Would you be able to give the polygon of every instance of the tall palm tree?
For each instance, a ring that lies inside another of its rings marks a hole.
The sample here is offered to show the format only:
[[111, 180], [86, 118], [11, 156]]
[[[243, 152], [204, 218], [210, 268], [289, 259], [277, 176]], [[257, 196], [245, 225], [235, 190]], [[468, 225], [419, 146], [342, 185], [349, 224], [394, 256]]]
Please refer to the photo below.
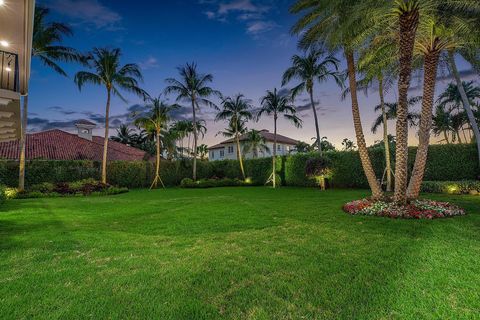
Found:
[[[341, 87], [343, 83], [340, 73], [338, 71], [338, 67], [339, 61], [333, 55], [329, 55], [323, 58], [323, 52], [319, 50], [311, 49], [308, 54], [303, 56], [295, 55], [292, 58], [292, 66], [285, 71], [283, 78], [282, 85], [285, 85], [294, 79], [301, 81], [297, 86], [292, 89], [292, 96], [295, 97], [299, 94], [305, 91], [308, 93], [310, 100], [315, 122], [316, 135], [319, 142], [320, 140], [319, 123], [314, 98], [314, 86], [315, 82], [322, 83], [330, 79], [334, 79]], [[321, 155], [322, 152], [321, 145], [318, 143], [318, 150]]]
[[237, 96], [224, 98], [222, 102], [222, 109], [218, 112], [216, 116], [215, 121], [226, 120], [234, 125], [234, 135], [236, 143], [237, 149], [237, 158], [239, 161], [241, 172], [244, 180], [246, 177], [245, 172], [243, 164], [242, 156], [240, 144], [240, 134], [238, 126], [238, 123], [244, 123], [253, 118], [251, 111], [252, 107], [251, 101], [245, 98], [243, 94], [238, 94]]
[[152, 132], [155, 136], [156, 148], [156, 164], [155, 177], [151, 185], [150, 189], [157, 188], [159, 181], [164, 188], [165, 186], [160, 176], [160, 170], [161, 156], [162, 152], [161, 147], [162, 138], [161, 136], [162, 130], [166, 129], [168, 123], [171, 119], [171, 113], [180, 106], [176, 105], [169, 105], [162, 100], [160, 95], [157, 97], [146, 96], [148, 110], [146, 114], [141, 115], [134, 120], [135, 125], [144, 129], [148, 132]]
[[420, 23], [415, 46], [415, 52], [422, 56], [424, 61], [424, 80], [422, 106], [419, 131], [419, 141], [412, 173], [410, 181], [407, 190], [407, 198], [412, 199], [418, 198], [420, 191], [425, 171], [431, 134], [433, 114], [434, 98], [437, 79], [437, 72], [441, 53], [458, 45], [454, 35], [461, 32], [460, 28], [448, 28], [436, 19], [438, 17], [433, 16], [429, 17], [424, 17]]
[[[325, 47], [328, 51], [334, 53], [340, 51], [344, 53], [347, 63], [347, 68], [352, 106], [352, 113], [359, 154], [364, 172], [372, 193], [372, 198], [377, 199], [383, 197], [383, 192], [379, 182], [376, 177], [369, 155], [362, 126], [357, 93], [357, 88], [355, 54], [356, 52], [355, 39], [371, 26], [372, 22], [365, 19], [366, 13], [364, 10], [356, 10], [360, 3], [358, 0], [299, 0], [291, 7], [290, 11], [295, 14], [304, 13], [294, 26], [291, 32], [301, 35], [300, 46], [306, 48], [318, 45]], [[376, 5], [371, 5], [370, 10], [374, 9]]]
[[246, 154], [250, 152], [252, 152], [253, 156], [254, 159], [258, 158], [258, 153], [259, 151], [263, 153], [270, 153], [270, 149], [267, 144], [266, 141], [265, 137], [262, 135], [260, 131], [253, 129], [249, 131], [248, 131], [246, 135], [246, 138], [243, 150], [243, 153]]
[[111, 99], [112, 95], [119, 97], [121, 100], [126, 101], [121, 94], [120, 90], [132, 93], [140, 97], [146, 97], [145, 91], [140, 88], [138, 82], [143, 79], [138, 65], [134, 64], [128, 64], [121, 66], [120, 62], [121, 56], [121, 49], [94, 48], [92, 52], [88, 53], [84, 58], [85, 63], [91, 71], [80, 71], [75, 76], [75, 82], [80, 90], [87, 84], [102, 86], [106, 89], [107, 99], [105, 113], [105, 124], [104, 147], [102, 162], [102, 182], [107, 183], [107, 162], [108, 150], [109, 118]]
[[[50, 10], [41, 6], [37, 6], [35, 10], [33, 35], [32, 44], [32, 50], [31, 54], [33, 58], [37, 58], [46, 66], [52, 69], [57, 73], [63, 76], [67, 76], [66, 72], [58, 65], [58, 61], [67, 62], [79, 61], [79, 55], [75, 49], [69, 47], [58, 45], [63, 41], [64, 37], [73, 35], [72, 31], [68, 25], [58, 22], [47, 22]], [[20, 152], [19, 161], [19, 190], [24, 190], [25, 186], [25, 152], [26, 130], [28, 122], [28, 94], [23, 99], [22, 123], [21, 134], [19, 145]]]
[[[292, 98], [284, 95], [280, 95], [276, 88], [272, 91], [267, 91], [265, 96], [261, 100], [261, 107], [256, 116], [257, 120], [263, 115], [273, 116], [274, 124], [274, 138], [272, 166], [272, 173], [271, 178], [274, 189], [276, 186], [276, 163], [277, 141], [277, 122], [279, 115], [283, 115], [284, 119], [294, 124], [299, 129], [302, 125], [302, 121], [296, 114], [296, 109], [293, 103]], [[317, 129], [317, 135], [318, 133], [318, 127]]]
[[[200, 105], [205, 105], [217, 108], [216, 105], [208, 99], [215, 96], [219, 97], [222, 95], [217, 91], [208, 86], [213, 80], [213, 76], [210, 74], [202, 74], [197, 71], [197, 65], [193, 63], [177, 68], [180, 76], [179, 80], [172, 78], [167, 79], [166, 81], [168, 85], [165, 91], [166, 94], [177, 93], [177, 102], [182, 101], [191, 103], [193, 116], [192, 123], [197, 123], [196, 112], [200, 107]], [[194, 145], [193, 150], [194, 154], [193, 159], [193, 180], [197, 180], [197, 156], [198, 134], [196, 126], [194, 126]]]

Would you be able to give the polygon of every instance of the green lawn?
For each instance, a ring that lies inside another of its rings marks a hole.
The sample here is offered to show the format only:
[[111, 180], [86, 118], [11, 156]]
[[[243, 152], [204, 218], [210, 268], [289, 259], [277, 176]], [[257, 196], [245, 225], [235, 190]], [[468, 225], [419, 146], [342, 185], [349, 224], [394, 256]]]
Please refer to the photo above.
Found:
[[0, 319], [333, 319], [480, 319], [480, 197], [456, 196], [435, 198], [454, 201], [467, 209], [468, 216], [434, 221], [411, 221], [369, 217], [351, 217], [341, 211], [342, 203], [367, 195], [365, 191], [320, 191], [313, 189], [282, 188], [278, 190], [252, 187], [199, 190], [174, 189], [153, 191], [133, 191], [127, 194], [109, 197], [18, 200], [9, 202], [0, 209]]

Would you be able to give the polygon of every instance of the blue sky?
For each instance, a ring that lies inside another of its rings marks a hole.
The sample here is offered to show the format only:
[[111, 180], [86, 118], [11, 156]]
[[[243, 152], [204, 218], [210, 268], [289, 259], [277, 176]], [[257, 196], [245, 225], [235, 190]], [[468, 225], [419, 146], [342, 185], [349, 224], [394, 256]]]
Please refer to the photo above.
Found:
[[[65, 44], [87, 52], [90, 48], [108, 46], [121, 48], [123, 53], [123, 63], [138, 63], [141, 67], [145, 78], [142, 87], [152, 95], [162, 92], [165, 85], [165, 78], [176, 76], [176, 67], [185, 63], [194, 61], [198, 64], [200, 71], [214, 74], [213, 86], [225, 95], [244, 93], [257, 107], [260, 98], [267, 89], [280, 88], [283, 71], [289, 66], [290, 57], [297, 52], [296, 38], [291, 36], [289, 31], [296, 18], [287, 12], [292, 0], [169, 0], [155, 1], [139, 0], [135, 1], [117, 0], [37, 0], [52, 10], [52, 19], [68, 23], [74, 30], [74, 36], [66, 40]], [[74, 130], [73, 123], [76, 119], [85, 118], [102, 123], [106, 98], [104, 88], [88, 86], [80, 92], [73, 83], [73, 77], [79, 66], [63, 64], [70, 78], [61, 77], [34, 60], [30, 96], [30, 132], [56, 127], [68, 131]], [[316, 86], [315, 99], [319, 101], [320, 131], [340, 148], [343, 138], [354, 138], [349, 101], [341, 101], [339, 89], [333, 81]], [[304, 124], [303, 129], [297, 129], [286, 123], [280, 123], [279, 133], [309, 142], [314, 135], [313, 118], [304, 98], [300, 97], [297, 102]], [[128, 121], [128, 113], [143, 101], [136, 97], [127, 95], [128, 103], [115, 98], [112, 104], [112, 125]], [[361, 104], [364, 125], [369, 144], [382, 137], [370, 134], [368, 130], [375, 116], [372, 110], [377, 101], [373, 92], [369, 97], [362, 97]], [[205, 108], [200, 115], [208, 122], [208, 132], [202, 143], [214, 144], [222, 138], [214, 136], [226, 123], [213, 123], [213, 110]], [[271, 119], [266, 118], [257, 123], [249, 123], [248, 128], [269, 129], [273, 127]], [[178, 114], [178, 118], [190, 118], [190, 112], [188, 107]], [[387, 97], [391, 100], [396, 99], [393, 89]], [[412, 133], [412, 144], [416, 137]], [[97, 133], [102, 134], [100, 128]]]

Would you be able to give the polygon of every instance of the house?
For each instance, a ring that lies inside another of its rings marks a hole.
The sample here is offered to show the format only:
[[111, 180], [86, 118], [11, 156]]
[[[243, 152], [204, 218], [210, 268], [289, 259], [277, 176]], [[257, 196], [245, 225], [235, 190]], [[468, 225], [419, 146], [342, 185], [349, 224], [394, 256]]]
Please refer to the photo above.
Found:
[[[57, 129], [50, 130], [26, 135], [26, 160], [38, 159], [49, 160], [86, 160], [101, 161], [103, 156], [104, 137], [94, 136], [92, 132], [96, 125], [89, 121], [85, 120], [81, 120], [75, 123], [77, 130], [77, 134], [70, 133]], [[145, 151], [117, 142], [110, 140], [108, 144], [108, 161], [138, 161], [147, 160], [151, 157]], [[18, 160], [19, 156], [19, 143], [17, 139], [16, 141], [0, 142], [0, 159], [7, 160]]]
[[[233, 160], [237, 160], [236, 143], [235, 139], [231, 138], [209, 148], [209, 161], [226, 160], [224, 159]], [[277, 134], [277, 150], [276, 154], [280, 156], [283, 155], [287, 155], [295, 151], [295, 147], [299, 141], [279, 134]], [[273, 155], [274, 135], [267, 130], [261, 130], [260, 133], [265, 139], [265, 143], [269, 150], [267, 151], [257, 150], [257, 157], [260, 158], [270, 157]], [[239, 137], [242, 153], [243, 151], [243, 147], [248, 137], [245, 133]], [[250, 159], [254, 158], [254, 153], [251, 151], [247, 153], [243, 153], [243, 157], [246, 159]]]
[[0, 1], [0, 141], [8, 141], [17, 139], [21, 136], [20, 106], [21, 96], [28, 96], [28, 86], [30, 75], [30, 68], [32, 45], [32, 40], [35, 4], [35, 0], [15, 0], [13, 1]]

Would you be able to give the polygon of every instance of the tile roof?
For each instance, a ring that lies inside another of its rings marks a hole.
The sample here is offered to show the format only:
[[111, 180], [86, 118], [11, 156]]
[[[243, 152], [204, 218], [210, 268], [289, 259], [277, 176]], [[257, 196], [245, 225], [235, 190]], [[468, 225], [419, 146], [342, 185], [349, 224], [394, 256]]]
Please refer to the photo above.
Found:
[[[102, 161], [104, 138], [93, 135], [92, 141], [79, 137], [75, 134], [56, 129], [52, 130], [31, 134], [27, 134], [26, 149], [26, 156], [27, 160], [35, 159], [54, 160], [91, 160]], [[148, 159], [147, 153], [139, 149], [125, 145], [115, 141], [109, 140], [108, 156], [108, 160], [138, 161]], [[0, 143], [0, 159], [18, 160], [19, 156], [19, 141], [13, 141]]]
[[[277, 132], [277, 143], [287, 144], [292, 145], [296, 145], [299, 141], [290, 138], [279, 134]], [[274, 140], [274, 134], [266, 130], [261, 130], [259, 133], [264, 137], [267, 142], [273, 142]], [[211, 149], [218, 149], [223, 148], [225, 144], [227, 144], [235, 142], [235, 138], [231, 138], [211, 147], [208, 148]], [[248, 135], [244, 134], [239, 137], [240, 141], [244, 141], [248, 139]]]

